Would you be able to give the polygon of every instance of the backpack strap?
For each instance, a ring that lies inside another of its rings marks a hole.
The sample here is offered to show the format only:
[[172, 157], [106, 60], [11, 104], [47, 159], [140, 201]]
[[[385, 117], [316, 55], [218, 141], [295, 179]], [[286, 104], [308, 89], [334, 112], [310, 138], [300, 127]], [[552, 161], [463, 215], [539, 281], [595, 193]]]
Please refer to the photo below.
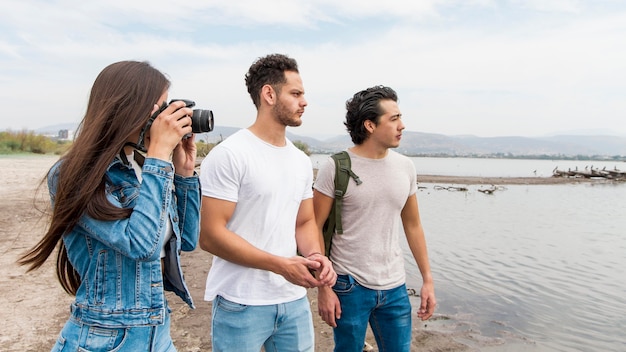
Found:
[[351, 160], [347, 151], [343, 151], [330, 156], [334, 159], [336, 168], [335, 173], [335, 180], [334, 178], [335, 186], [334, 210], [335, 216], [335, 230], [337, 234], [343, 234], [343, 229], [341, 219], [341, 213], [343, 198], [347, 189], [350, 176], [354, 179], [357, 185], [360, 185], [362, 182], [358, 176], [351, 170]]
[[323, 233], [325, 245], [325, 252], [328, 257], [330, 253], [331, 244], [334, 233], [341, 234], [343, 233], [342, 222], [341, 218], [342, 204], [343, 197], [347, 189], [350, 177], [354, 179], [357, 185], [360, 185], [362, 182], [358, 176], [351, 170], [351, 161], [347, 151], [342, 151], [331, 156], [335, 163], [335, 179], [334, 177], [335, 194], [332, 206], [328, 217], [323, 226]]

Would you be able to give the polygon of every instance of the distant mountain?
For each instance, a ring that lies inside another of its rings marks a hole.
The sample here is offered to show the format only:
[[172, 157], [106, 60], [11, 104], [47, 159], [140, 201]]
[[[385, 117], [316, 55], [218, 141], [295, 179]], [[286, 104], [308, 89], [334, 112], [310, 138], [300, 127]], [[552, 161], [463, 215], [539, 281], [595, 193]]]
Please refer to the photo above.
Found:
[[[494, 155], [507, 156], [575, 156], [579, 155], [592, 156], [626, 156], [626, 138], [611, 136], [559, 136], [535, 138], [514, 136], [502, 137], [450, 136], [438, 134], [415, 132], [404, 132], [401, 144], [397, 150], [403, 154], [414, 155], [480, 156]], [[349, 135], [333, 137], [325, 141], [317, 141], [307, 142], [313, 152], [329, 153], [344, 149], [352, 145]]]
[[[526, 137], [514, 136], [492, 137], [480, 137], [468, 135], [456, 136], [417, 132], [405, 131], [398, 152], [409, 155], [471, 156], [500, 156], [504, 157], [537, 156], [626, 156], [626, 137], [622, 137], [606, 135], [560, 135], [548, 137]], [[288, 131], [286, 136], [293, 141], [300, 141], [307, 144], [313, 153], [330, 153], [346, 149], [352, 145], [350, 137], [346, 134], [322, 140], [310, 137], [297, 135]], [[226, 138], [241, 128], [216, 125], [213, 131], [197, 135], [196, 139], [211, 143], [216, 143]], [[78, 124], [60, 124], [37, 129], [36, 133], [57, 133], [62, 129], [75, 130]]]
[[[594, 136], [568, 135], [536, 138], [515, 136], [499, 137], [449, 136], [438, 134], [405, 131], [398, 151], [404, 154], [413, 155], [481, 156], [493, 155], [508, 156], [575, 156], [579, 155], [592, 156], [626, 156], [626, 138], [613, 136]], [[329, 153], [341, 150], [353, 145], [348, 135], [334, 137], [325, 141], [310, 140], [304, 140], [313, 152]], [[292, 140], [297, 140], [298, 136], [291, 136]]]
[[626, 156], [626, 138], [606, 135], [599, 136], [571, 135], [562, 135], [558, 136], [533, 138], [512, 136], [506, 137], [491, 137], [487, 138], [475, 137], [452, 137], [472, 149], [478, 154], [508, 154], [520, 156], [527, 155], [558, 155], [575, 156], [579, 155], [594, 156]]
[[[589, 155], [593, 154], [604, 155], [619, 155], [626, 156], [626, 138], [622, 137], [606, 135], [588, 135], [584, 136], [580, 135], [558, 135], [560, 136], [547, 137], [541, 138], [561, 145], [565, 150], [566, 148], [568, 154], [584, 154]], [[584, 148], [588, 151], [581, 153], [579, 151]]]

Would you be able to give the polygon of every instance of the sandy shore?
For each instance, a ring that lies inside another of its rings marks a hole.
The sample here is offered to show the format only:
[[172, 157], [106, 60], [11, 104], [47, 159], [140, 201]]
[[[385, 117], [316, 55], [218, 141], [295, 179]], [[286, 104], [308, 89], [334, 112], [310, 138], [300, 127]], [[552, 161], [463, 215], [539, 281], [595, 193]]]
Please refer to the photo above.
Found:
[[596, 179], [576, 177], [483, 177], [461, 176], [422, 175], [417, 175], [418, 183], [444, 184], [469, 185], [538, 185], [559, 184], [576, 183], [599, 182], [614, 182], [614, 181], [603, 179]]
[[[0, 258], [0, 306], [5, 307], [0, 314], [4, 327], [0, 340], [3, 351], [44, 351], [50, 349], [68, 316], [68, 307], [73, 298], [64, 293], [57, 281], [54, 270], [54, 258], [50, 259], [42, 269], [29, 273], [14, 263], [20, 254], [40, 240], [48, 220], [43, 212], [49, 207], [46, 189], [38, 187], [47, 170], [58, 157], [52, 156], [25, 155], [21, 156], [0, 156], [0, 168], [3, 172], [0, 187], [0, 242], [3, 252]], [[167, 294], [173, 310], [172, 321], [172, 336], [179, 351], [211, 351], [210, 332], [211, 304], [202, 300], [206, 276], [211, 264], [212, 255], [199, 249], [183, 255], [184, 272], [197, 308], [191, 311], [177, 297]], [[415, 351], [465, 351], [473, 349], [456, 341], [466, 341], [473, 337], [437, 329], [446, 318], [436, 314], [430, 322], [421, 322], [414, 318], [413, 346]], [[473, 184], [497, 185], [508, 184], [550, 184], [568, 182], [593, 182], [584, 179], [536, 178], [464, 178], [420, 175], [418, 179], [419, 183], [468, 185]], [[316, 331], [316, 351], [333, 351], [332, 329], [322, 322], [317, 313], [316, 290], [309, 290], [309, 298], [311, 303]], [[375, 346], [373, 338], [369, 333], [366, 341]]]

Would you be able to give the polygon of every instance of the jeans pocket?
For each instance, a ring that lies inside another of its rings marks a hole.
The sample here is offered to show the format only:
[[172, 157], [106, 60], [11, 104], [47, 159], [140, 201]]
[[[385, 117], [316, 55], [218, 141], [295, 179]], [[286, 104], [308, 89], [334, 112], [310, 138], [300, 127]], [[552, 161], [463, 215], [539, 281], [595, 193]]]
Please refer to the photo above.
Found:
[[343, 294], [347, 294], [354, 290], [355, 285], [356, 287], [356, 282], [348, 275], [338, 275], [336, 282], [336, 283], [332, 288], [335, 293], [339, 295]]
[[125, 329], [121, 328], [110, 328], [92, 327], [94, 326], [88, 328], [88, 334], [84, 343], [83, 346], [79, 347], [78, 351], [117, 351], [123, 346], [126, 335]]
[[216, 300], [217, 306], [217, 308], [225, 311], [234, 312], [240, 312], [245, 311], [248, 307], [247, 305], [236, 303], [228, 300], [220, 296], [217, 296]]

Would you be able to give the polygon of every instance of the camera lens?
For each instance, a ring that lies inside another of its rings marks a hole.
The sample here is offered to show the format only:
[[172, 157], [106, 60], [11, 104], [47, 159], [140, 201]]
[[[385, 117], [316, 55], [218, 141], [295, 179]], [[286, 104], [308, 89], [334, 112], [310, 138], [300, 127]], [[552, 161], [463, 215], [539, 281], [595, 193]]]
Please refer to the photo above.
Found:
[[202, 133], [209, 132], [213, 130], [214, 122], [212, 110], [194, 109], [192, 116], [192, 132], [197, 134], [198, 133]]

